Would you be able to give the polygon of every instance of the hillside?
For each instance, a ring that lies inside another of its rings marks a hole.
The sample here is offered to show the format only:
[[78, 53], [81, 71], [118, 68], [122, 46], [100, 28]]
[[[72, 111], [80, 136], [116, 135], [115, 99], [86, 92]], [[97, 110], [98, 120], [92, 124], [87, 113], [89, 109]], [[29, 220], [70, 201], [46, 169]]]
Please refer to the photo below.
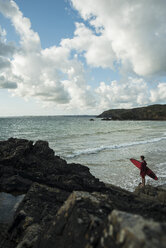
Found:
[[105, 111], [96, 118], [110, 118], [113, 120], [166, 120], [166, 103], [165, 105], [155, 104], [157, 105], [152, 105], [150, 106], [137, 108], [129, 109], [113, 109]]

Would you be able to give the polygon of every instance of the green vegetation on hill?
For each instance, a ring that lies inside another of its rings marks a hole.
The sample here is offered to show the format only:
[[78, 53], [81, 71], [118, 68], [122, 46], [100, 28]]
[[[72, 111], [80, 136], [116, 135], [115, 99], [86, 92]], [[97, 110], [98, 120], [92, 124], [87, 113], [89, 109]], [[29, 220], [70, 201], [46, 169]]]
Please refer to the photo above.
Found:
[[110, 118], [113, 120], [166, 120], [166, 105], [157, 104], [155, 105], [148, 106], [146, 107], [142, 107], [130, 109], [113, 109], [105, 111], [96, 118]]

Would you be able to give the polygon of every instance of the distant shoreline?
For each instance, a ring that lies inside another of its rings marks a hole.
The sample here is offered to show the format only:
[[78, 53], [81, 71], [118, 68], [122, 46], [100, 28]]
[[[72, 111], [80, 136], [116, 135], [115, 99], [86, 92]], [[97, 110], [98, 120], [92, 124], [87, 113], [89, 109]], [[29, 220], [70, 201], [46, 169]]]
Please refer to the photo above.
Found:
[[144, 107], [129, 109], [112, 109], [105, 111], [101, 114], [96, 117], [99, 118], [104, 118], [108, 119], [111, 118], [111, 120], [126, 120], [145, 121], [149, 120], [150, 121], [162, 121], [166, 120], [166, 103], [165, 105], [159, 104], [155, 104], [157, 105], [152, 105]]

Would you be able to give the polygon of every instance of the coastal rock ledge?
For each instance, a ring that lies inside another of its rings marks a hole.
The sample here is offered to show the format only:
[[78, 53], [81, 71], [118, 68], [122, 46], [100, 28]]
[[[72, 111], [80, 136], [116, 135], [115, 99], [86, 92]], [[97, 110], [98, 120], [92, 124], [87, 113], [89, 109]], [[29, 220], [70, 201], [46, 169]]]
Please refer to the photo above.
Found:
[[[87, 167], [79, 164], [69, 164], [58, 156], [54, 156], [54, 152], [49, 146], [47, 141], [39, 141], [35, 142], [23, 139], [17, 139], [11, 138], [6, 141], [0, 141], [0, 248], [89, 248], [150, 248], [157, 247], [162, 248], [166, 247], [166, 191], [165, 187], [153, 187], [148, 185], [143, 189], [137, 188], [133, 193], [112, 185], [107, 185], [100, 181], [92, 175]], [[5, 198], [9, 206], [7, 208], [4, 202]], [[14, 198], [11, 203], [8, 201]], [[19, 200], [16, 205], [17, 198]]]

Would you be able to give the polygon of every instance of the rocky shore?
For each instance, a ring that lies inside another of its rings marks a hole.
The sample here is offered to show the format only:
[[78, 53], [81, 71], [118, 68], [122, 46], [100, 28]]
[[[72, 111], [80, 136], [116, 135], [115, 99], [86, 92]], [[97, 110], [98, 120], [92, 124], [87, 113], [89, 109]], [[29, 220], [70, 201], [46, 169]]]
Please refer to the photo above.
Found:
[[[9, 140], [0, 142], [0, 248], [91, 248], [132, 248], [142, 247], [140, 248], [166, 247], [166, 188], [163, 186], [158, 187], [146, 186], [144, 189], [138, 188], [132, 193], [118, 187], [111, 185], [107, 185], [100, 181], [92, 175], [87, 167], [79, 164], [67, 164], [67, 162], [59, 157], [54, 155], [54, 151], [51, 149], [46, 141], [37, 141], [36, 143], [28, 140], [10, 138]], [[10, 199], [11, 209], [3, 206], [4, 199]], [[5, 218], [5, 216], [10, 216], [10, 218]]]
[[162, 121], [166, 120], [166, 104], [155, 104], [157, 105], [152, 105], [144, 107], [135, 108], [131, 109], [112, 109], [105, 111], [96, 117], [99, 118], [104, 118], [101, 120], [155, 120], [153, 121], [162, 120]]

